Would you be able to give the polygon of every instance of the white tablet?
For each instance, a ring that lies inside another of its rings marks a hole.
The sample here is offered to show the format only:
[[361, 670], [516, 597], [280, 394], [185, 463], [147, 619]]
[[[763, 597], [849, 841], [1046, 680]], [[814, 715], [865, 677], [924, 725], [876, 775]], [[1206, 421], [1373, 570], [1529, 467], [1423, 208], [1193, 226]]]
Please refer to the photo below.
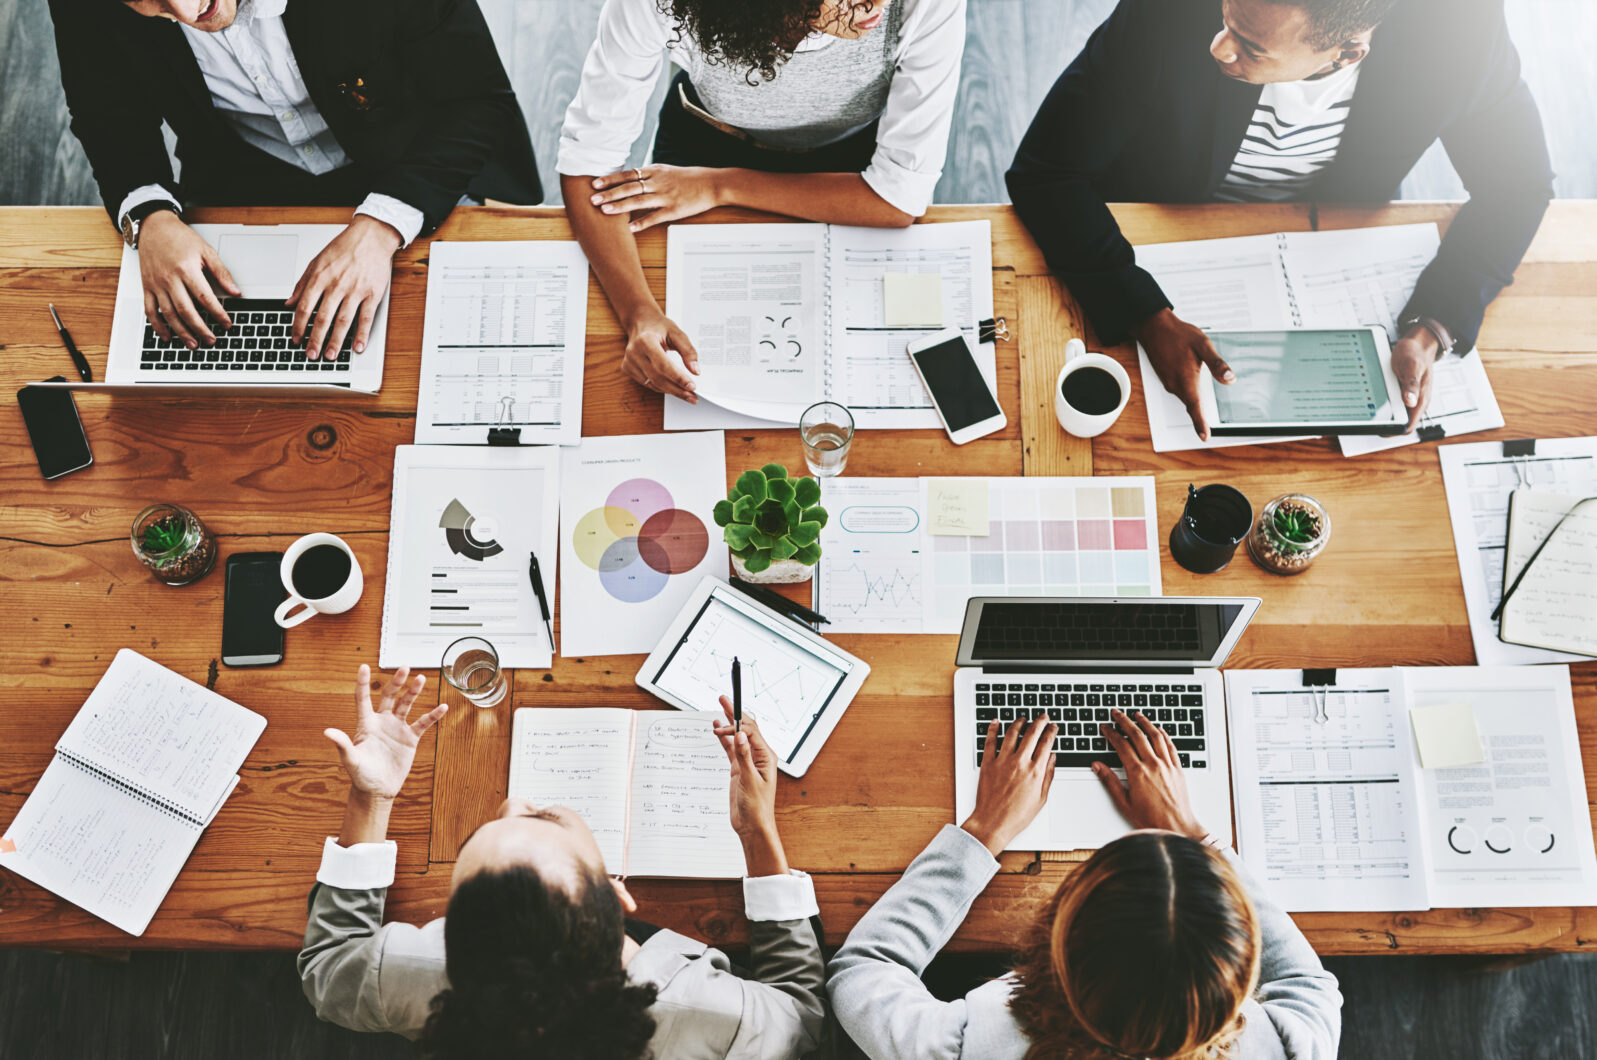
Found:
[[804, 774], [869, 674], [869, 665], [792, 620], [754, 600], [719, 579], [709, 576], [702, 580], [636, 676], [636, 684], [681, 710], [719, 710], [718, 696], [732, 694], [730, 670], [734, 656], [740, 661], [744, 713], [753, 715], [778, 758], [780, 770], [795, 777]]
[[1216, 384], [1205, 366], [1200, 382], [1200, 401], [1213, 436], [1361, 434], [1401, 434], [1409, 418], [1392, 367], [1387, 334], [1378, 328], [1208, 332], [1218, 352], [1237, 375], [1231, 385]]

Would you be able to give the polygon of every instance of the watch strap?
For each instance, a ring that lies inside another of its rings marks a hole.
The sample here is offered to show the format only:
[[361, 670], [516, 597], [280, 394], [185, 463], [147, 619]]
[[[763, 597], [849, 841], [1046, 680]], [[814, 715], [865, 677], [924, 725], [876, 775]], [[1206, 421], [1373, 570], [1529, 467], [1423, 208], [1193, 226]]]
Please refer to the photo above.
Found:
[[131, 208], [123, 218], [123, 237], [130, 247], [137, 249], [139, 235], [143, 222], [154, 213], [165, 210], [173, 212], [181, 217], [181, 209], [169, 199], [157, 198], [139, 204]]
[[1431, 317], [1425, 316], [1414, 316], [1403, 321], [1400, 326], [1400, 333], [1405, 333], [1416, 327], [1421, 327], [1431, 332], [1438, 342], [1439, 348], [1438, 356], [1443, 356], [1454, 351], [1455, 342], [1450, 332], [1443, 324]]

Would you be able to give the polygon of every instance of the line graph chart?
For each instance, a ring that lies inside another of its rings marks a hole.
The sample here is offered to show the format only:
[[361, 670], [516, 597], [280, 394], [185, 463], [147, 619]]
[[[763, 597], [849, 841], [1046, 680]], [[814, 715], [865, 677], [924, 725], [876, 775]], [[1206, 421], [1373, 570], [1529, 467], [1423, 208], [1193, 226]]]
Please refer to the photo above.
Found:
[[891, 622], [920, 622], [923, 610], [921, 557], [919, 551], [878, 557], [863, 549], [855, 549], [831, 559], [823, 555], [827, 610], [856, 618], [864, 617]]

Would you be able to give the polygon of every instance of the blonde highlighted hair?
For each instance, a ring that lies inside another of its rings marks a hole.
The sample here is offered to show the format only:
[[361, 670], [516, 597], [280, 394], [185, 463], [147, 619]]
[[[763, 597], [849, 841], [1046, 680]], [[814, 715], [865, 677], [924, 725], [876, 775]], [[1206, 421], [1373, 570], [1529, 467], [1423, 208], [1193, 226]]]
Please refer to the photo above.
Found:
[[1195, 840], [1169, 832], [1137, 832], [1104, 846], [1071, 875], [1044, 907], [1015, 966], [1018, 985], [1009, 1004], [1033, 1044], [1027, 1060], [1066, 1058], [1073, 1060], [1218, 1060], [1227, 1054], [1243, 1030], [1242, 1006], [1257, 988], [1261, 943], [1256, 911], [1232, 867], [1217, 851]]

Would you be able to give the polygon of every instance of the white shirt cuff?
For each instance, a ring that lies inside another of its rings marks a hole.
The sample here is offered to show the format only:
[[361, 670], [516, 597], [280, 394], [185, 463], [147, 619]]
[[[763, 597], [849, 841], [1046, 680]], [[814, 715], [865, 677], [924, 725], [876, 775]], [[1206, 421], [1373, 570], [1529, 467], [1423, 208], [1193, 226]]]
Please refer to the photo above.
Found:
[[590, 146], [573, 139], [562, 138], [557, 154], [556, 173], [565, 176], [603, 176], [626, 169], [631, 145], [618, 151], [602, 147]]
[[156, 184], [137, 187], [123, 199], [117, 211], [117, 221], [119, 229], [126, 217], [135, 207], [154, 200], [165, 200], [180, 210], [181, 205], [172, 193], [163, 186]]
[[322, 860], [316, 876], [318, 883], [341, 889], [358, 890], [385, 888], [394, 882], [397, 856], [397, 844], [392, 840], [370, 843], [359, 843], [349, 847], [342, 846], [331, 836], [325, 840]]
[[419, 234], [426, 220], [422, 211], [396, 198], [382, 194], [372, 193], [367, 196], [356, 210], [354, 214], [370, 216], [391, 226], [398, 232], [402, 240], [402, 247], [408, 246]]
[[868, 186], [891, 206], [914, 217], [923, 216], [933, 199], [936, 185], [942, 172], [928, 173], [906, 169], [875, 158], [863, 172], [862, 177]]
[[789, 874], [747, 878], [743, 880], [745, 915], [748, 920], [760, 922], [801, 920], [817, 915], [819, 911], [812, 879], [807, 873], [791, 869]]

